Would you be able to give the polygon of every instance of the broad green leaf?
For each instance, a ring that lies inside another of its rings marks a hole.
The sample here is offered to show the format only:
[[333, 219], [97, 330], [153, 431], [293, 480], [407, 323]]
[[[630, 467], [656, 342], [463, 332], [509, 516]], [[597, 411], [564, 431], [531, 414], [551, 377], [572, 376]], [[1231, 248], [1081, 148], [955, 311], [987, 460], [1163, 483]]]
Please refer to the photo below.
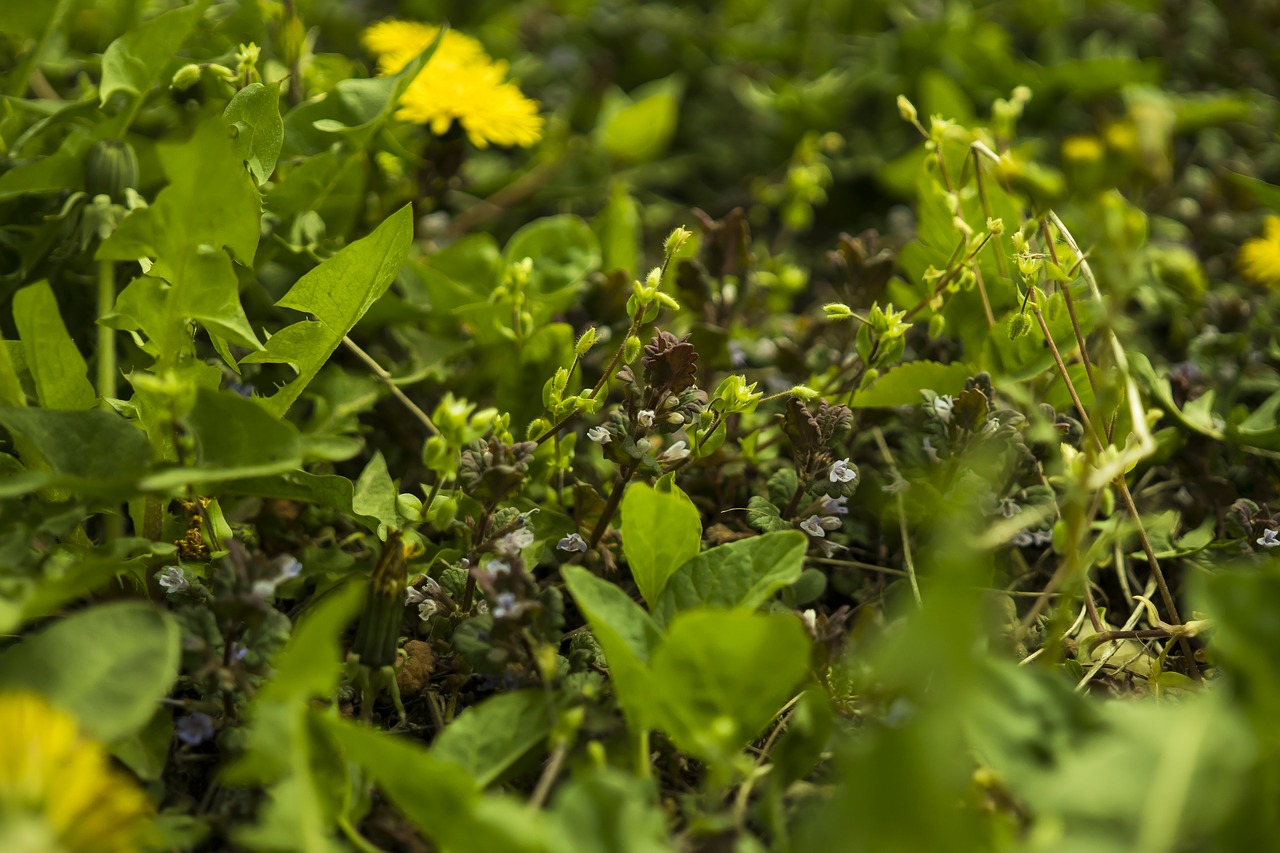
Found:
[[623, 549], [631, 572], [645, 600], [652, 610], [669, 578], [683, 565], [699, 553], [702, 529], [699, 513], [687, 496], [677, 489], [669, 493], [660, 492], [643, 483], [635, 483], [628, 488], [621, 504], [621, 522]]
[[407, 738], [395, 737], [327, 715], [320, 719], [361, 770], [379, 786], [388, 799], [425, 835], [449, 853], [489, 853], [494, 850], [515, 853], [542, 853], [554, 850], [548, 839], [549, 827], [543, 814], [507, 797], [495, 795], [481, 796], [479, 786], [455, 763], [440, 760], [427, 750]]
[[145, 781], [154, 782], [162, 777], [168, 758], [174, 734], [174, 711], [170, 708], [162, 707], [157, 710], [148, 723], [137, 732], [115, 744], [113, 754], [135, 774]]
[[669, 623], [678, 612], [702, 606], [755, 609], [762, 605], [779, 590], [797, 581], [801, 576], [808, 539], [801, 531], [790, 530], [771, 533], [720, 545], [695, 556], [672, 575], [652, 609], [653, 615], [660, 626]]
[[77, 717], [86, 730], [102, 741], [113, 741], [135, 733], [150, 720], [177, 677], [181, 631], [170, 615], [148, 604], [137, 602], [117, 602], [96, 606], [64, 618], [0, 654], [0, 690], [29, 689], [42, 694]]
[[43, 280], [16, 292], [13, 298], [14, 319], [22, 342], [41, 406], [47, 409], [88, 409], [94, 404], [97, 395], [87, 376], [87, 365], [63, 323], [56, 298], [48, 282]]
[[641, 224], [639, 203], [627, 193], [626, 185], [619, 181], [614, 183], [608, 204], [592, 222], [592, 228], [600, 243], [602, 254], [602, 267], [605, 271], [622, 270], [630, 277], [637, 277], [640, 255]]
[[495, 695], [467, 709], [448, 725], [432, 744], [431, 753], [436, 759], [452, 762], [463, 768], [484, 788], [498, 781], [522, 757], [545, 741], [551, 731], [551, 717], [547, 692], [536, 688]]
[[802, 695], [787, 720], [786, 729], [771, 753], [775, 777], [772, 781], [782, 790], [810, 773], [828, 747], [835, 727], [835, 712], [826, 690], [819, 687], [811, 687]]
[[869, 387], [859, 391], [854, 395], [849, 405], [854, 408], [890, 407], [918, 404], [923, 400], [919, 392], [923, 389], [929, 389], [941, 394], [956, 394], [963, 390], [965, 380], [972, 375], [974, 369], [962, 363], [945, 365], [926, 360], [921, 360], [900, 365], [889, 370], [873, 382]]
[[63, 192], [68, 189], [79, 189], [84, 187], [84, 158], [87, 151], [95, 140], [95, 135], [77, 128], [72, 130], [54, 153], [16, 165], [0, 175], [0, 201], [26, 194]]
[[645, 704], [655, 706], [654, 720], [681, 748], [707, 761], [728, 761], [740, 748], [757, 735], [791, 697], [809, 670], [810, 640], [798, 618], [789, 613], [759, 614], [743, 611], [700, 609], [677, 614], [651, 660], [653, 693], [645, 697]]
[[358, 514], [376, 519], [382, 525], [389, 527], [398, 527], [399, 519], [396, 509], [397, 492], [389, 474], [384, 457], [380, 451], [375, 453], [363, 471], [355, 485], [351, 505], [352, 510]]
[[1280, 213], [1280, 187], [1257, 179], [1228, 170], [1224, 170], [1224, 175], [1232, 182], [1248, 190], [1257, 202], [1276, 213]]
[[52, 485], [90, 494], [113, 494], [133, 491], [133, 483], [150, 468], [152, 450], [143, 432], [115, 413], [100, 409], [61, 411], [21, 407], [0, 407], [0, 423], [16, 440], [26, 441], [50, 467], [50, 473], [33, 471], [0, 479], [0, 496], [14, 496]]
[[303, 321], [283, 329], [268, 341], [265, 352], [251, 355], [245, 361], [285, 363], [294, 367], [300, 375], [262, 403], [277, 417], [284, 415], [350, 331], [373, 303], [384, 294], [404, 263], [412, 238], [412, 208], [407, 204], [381, 224], [369, 235], [348, 245], [297, 281], [276, 305], [315, 315], [316, 321]]
[[602, 111], [601, 137], [605, 150], [614, 158], [629, 163], [644, 163], [660, 157], [666, 150], [675, 132], [679, 114], [679, 101], [684, 85], [677, 76], [673, 76], [643, 85], [629, 96], [616, 92]]
[[124, 91], [136, 97], [144, 96], [169, 64], [174, 62], [178, 50], [196, 26], [206, 4], [198, 3], [165, 12], [116, 39], [109, 45], [102, 58], [102, 79], [99, 92], [100, 104], [104, 106], [115, 92]]
[[195, 442], [196, 464], [153, 474], [143, 481], [143, 486], [150, 489], [170, 488], [182, 483], [196, 483], [232, 480], [244, 477], [259, 477], [300, 468], [302, 464], [301, 446], [296, 429], [288, 422], [274, 417], [256, 402], [227, 391], [200, 388], [196, 392], [196, 403], [184, 420]]
[[504, 250], [503, 261], [509, 265], [530, 257], [533, 262], [531, 285], [533, 291], [542, 295], [541, 303], [550, 311], [562, 310], [575, 302], [576, 295], [587, 275], [599, 268], [602, 260], [599, 242], [588, 224], [577, 216], [563, 214], [534, 220], [518, 230], [509, 240]]
[[670, 853], [674, 849], [668, 841], [665, 816], [658, 804], [658, 788], [653, 780], [636, 778], [609, 767], [601, 767], [588, 773], [580, 771], [558, 790], [551, 811], [560, 840], [558, 849], [580, 853]]
[[233, 488], [237, 493], [272, 498], [302, 501], [337, 510], [366, 525], [371, 531], [375, 531], [381, 522], [375, 518], [358, 514], [353, 508], [355, 486], [347, 478], [332, 474], [314, 474], [304, 471], [292, 471], [278, 476], [236, 481]]
[[294, 629], [285, 647], [273, 663], [274, 677], [262, 687], [257, 696], [258, 701], [279, 703], [308, 700], [313, 697], [328, 698], [337, 687], [344, 659], [341, 643], [342, 634], [355, 616], [364, 599], [364, 585], [353, 582], [339, 588], [312, 603]]
[[223, 113], [223, 118], [236, 132], [234, 147], [236, 154], [245, 161], [256, 182], [260, 185], [266, 182], [274, 171], [283, 141], [283, 123], [279, 111], [280, 85], [279, 81], [266, 85], [254, 82], [239, 91], [232, 99]]
[[617, 586], [597, 577], [585, 568], [565, 565], [561, 571], [567, 587], [591, 628], [605, 655], [618, 699], [635, 729], [651, 728], [651, 692], [654, 688], [647, 664], [660, 640], [659, 630], [651, 618]]
[[332, 91], [295, 107], [284, 118], [285, 154], [289, 156], [317, 154], [340, 142], [350, 150], [362, 149], [380, 128], [390, 120], [400, 97], [434, 54], [440, 37], [395, 74], [372, 78], [349, 78], [339, 81]]

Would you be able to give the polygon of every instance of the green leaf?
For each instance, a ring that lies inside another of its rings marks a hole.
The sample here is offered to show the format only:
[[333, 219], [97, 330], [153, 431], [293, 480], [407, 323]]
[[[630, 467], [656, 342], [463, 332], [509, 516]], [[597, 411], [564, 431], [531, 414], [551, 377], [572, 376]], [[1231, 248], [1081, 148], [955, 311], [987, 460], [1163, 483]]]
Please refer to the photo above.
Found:
[[655, 692], [644, 699], [655, 706], [656, 727], [664, 729], [682, 749], [708, 761], [721, 762], [729, 760], [747, 741], [755, 737], [791, 697], [808, 672], [810, 640], [798, 618], [789, 613], [769, 614], [703, 609], [676, 614], [663, 641], [652, 657], [652, 687]]
[[639, 203], [630, 196], [624, 183], [616, 181], [613, 186], [608, 203], [592, 223], [592, 228], [600, 243], [602, 252], [602, 268], [606, 271], [622, 270], [631, 278], [637, 277], [640, 257], [641, 224]]
[[345, 657], [340, 641], [343, 633], [363, 603], [365, 586], [353, 581], [329, 593], [312, 604], [294, 629], [285, 647], [273, 662], [275, 677], [262, 687], [256, 697], [256, 701], [282, 703], [295, 700], [304, 701], [314, 697], [329, 698], [337, 686]]
[[1273, 212], [1280, 213], [1280, 187], [1263, 181], [1224, 169], [1225, 176], [1231, 181], [1247, 190], [1259, 204], [1271, 209]]
[[637, 729], [649, 728], [652, 677], [646, 665], [660, 640], [658, 627], [643, 609], [629, 598], [623, 590], [579, 566], [564, 566], [561, 571], [567, 587], [591, 628], [605, 655], [618, 698], [633, 727]]
[[284, 363], [294, 366], [300, 375], [263, 403], [277, 418], [284, 415], [350, 331], [373, 303], [384, 294], [405, 261], [412, 238], [412, 208], [406, 204], [367, 236], [348, 245], [297, 281], [276, 305], [312, 314], [317, 321], [303, 321], [283, 329], [268, 341], [265, 352], [250, 355], [245, 361]]
[[854, 408], [890, 407], [922, 403], [920, 390], [929, 389], [941, 394], [956, 394], [963, 390], [965, 380], [973, 374], [972, 368], [962, 363], [955, 363], [946, 365], [926, 360], [919, 360], [895, 367], [883, 374], [868, 387], [855, 393], [849, 405]]
[[372, 531], [376, 531], [380, 521], [374, 517], [357, 514], [353, 508], [355, 488], [351, 481], [339, 475], [327, 474], [314, 474], [304, 471], [292, 471], [278, 476], [240, 480], [234, 484], [234, 490], [240, 494], [307, 502], [339, 511], [366, 525]]
[[509, 240], [504, 250], [503, 261], [508, 265], [519, 262], [527, 257], [532, 259], [533, 267], [530, 282], [533, 291], [542, 295], [541, 302], [548, 312], [562, 310], [573, 304], [586, 276], [600, 267], [602, 258], [599, 242], [588, 224], [577, 216], [565, 214], [537, 219], [520, 228]]
[[677, 75], [643, 85], [628, 96], [618, 92], [612, 93], [602, 111], [601, 137], [604, 148], [614, 158], [629, 163], [642, 163], [657, 159], [666, 151], [675, 132], [679, 115], [679, 101], [684, 85]]
[[551, 732], [551, 716], [546, 692], [541, 689], [530, 689], [495, 695], [467, 709], [445, 728], [432, 745], [431, 754], [439, 760], [452, 762], [465, 769], [484, 788], [496, 782], [527, 753], [544, 742]]
[[699, 553], [702, 529], [699, 514], [688, 497], [677, 488], [668, 493], [659, 492], [646, 484], [637, 482], [629, 487], [621, 503], [623, 549], [631, 572], [643, 597], [652, 609], [671, 575], [689, 560]]
[[770, 533], [717, 546], [694, 557], [673, 574], [652, 609], [654, 618], [660, 626], [668, 624], [678, 612], [702, 606], [756, 609], [782, 588], [796, 582], [801, 576], [807, 544], [806, 535], [796, 530]]
[[351, 507], [356, 513], [377, 519], [379, 524], [394, 528], [399, 526], [399, 519], [396, 508], [397, 492], [389, 474], [384, 457], [380, 451], [375, 453], [361, 474], [355, 485]]
[[654, 780], [637, 778], [608, 767], [600, 767], [588, 773], [578, 772], [558, 790], [551, 811], [560, 838], [557, 849], [579, 853], [670, 853], [673, 849], [667, 839], [665, 815], [658, 805], [658, 789]]
[[345, 749], [350, 760], [379, 785], [386, 797], [425, 835], [442, 849], [455, 853], [489, 853], [494, 850], [515, 853], [541, 853], [555, 849], [549, 844], [547, 823], [543, 814], [505, 796], [482, 796], [474, 780], [453, 762], [441, 761], [418, 744], [327, 715], [319, 719]]
[[233, 144], [236, 154], [247, 163], [249, 170], [259, 185], [265, 183], [274, 172], [284, 137], [283, 123], [279, 110], [279, 81], [267, 85], [252, 83], [239, 91], [232, 99], [223, 113], [223, 119], [238, 132]]
[[174, 59], [179, 49], [193, 30], [203, 12], [204, 2], [165, 12], [116, 39], [109, 45], [102, 58], [102, 79], [99, 92], [100, 104], [105, 106], [114, 92], [123, 91], [139, 97], [145, 94]]
[[21, 407], [0, 407], [0, 423], [18, 440], [26, 441], [52, 469], [50, 473], [33, 471], [0, 479], [0, 496], [20, 495], [51, 485], [85, 493], [111, 495], [134, 492], [133, 483], [151, 467], [152, 450], [143, 432], [115, 413], [100, 409], [61, 411]]
[[118, 602], [100, 605], [69, 616], [0, 653], [0, 690], [29, 689], [42, 694], [75, 715], [89, 732], [102, 741], [114, 741], [133, 734], [146, 725], [178, 676], [180, 629], [168, 614], [142, 602]]
[[96, 393], [87, 376], [87, 365], [63, 323], [56, 298], [48, 282], [43, 280], [16, 292], [13, 299], [14, 317], [36, 388], [40, 405], [47, 409], [88, 409], [95, 403]]

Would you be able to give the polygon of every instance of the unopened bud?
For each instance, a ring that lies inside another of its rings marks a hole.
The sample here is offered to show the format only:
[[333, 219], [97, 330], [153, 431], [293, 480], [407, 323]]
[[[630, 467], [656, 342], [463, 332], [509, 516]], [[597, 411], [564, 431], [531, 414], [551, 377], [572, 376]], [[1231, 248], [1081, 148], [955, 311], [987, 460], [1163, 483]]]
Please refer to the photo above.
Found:
[[89, 150], [85, 162], [86, 192], [91, 196], [106, 195], [118, 203], [123, 202], [126, 189], [136, 189], [138, 178], [138, 160], [132, 146], [124, 140], [107, 139], [96, 142]]
[[188, 64], [183, 66], [175, 73], [171, 79], [170, 88], [176, 91], [184, 91], [195, 85], [200, 79], [202, 72], [200, 66], [195, 64]]
[[636, 336], [632, 335], [625, 340], [623, 348], [623, 362], [629, 364], [639, 356], [642, 346], [640, 339]]
[[1031, 319], [1027, 314], [1020, 312], [1011, 317], [1008, 326], [1008, 332], [1010, 340], [1017, 340], [1025, 336], [1030, 332], [1031, 326]]
[[597, 339], [597, 332], [595, 327], [590, 327], [581, 336], [575, 346], [575, 354], [580, 358], [586, 355], [589, 350], [593, 347]]
[[897, 107], [902, 118], [906, 121], [915, 124], [918, 120], [918, 114], [916, 108], [905, 96], [900, 94], [897, 98]]
[[671, 232], [664, 244], [664, 253], [669, 258], [679, 251], [686, 241], [692, 236], [692, 233], [681, 225]]

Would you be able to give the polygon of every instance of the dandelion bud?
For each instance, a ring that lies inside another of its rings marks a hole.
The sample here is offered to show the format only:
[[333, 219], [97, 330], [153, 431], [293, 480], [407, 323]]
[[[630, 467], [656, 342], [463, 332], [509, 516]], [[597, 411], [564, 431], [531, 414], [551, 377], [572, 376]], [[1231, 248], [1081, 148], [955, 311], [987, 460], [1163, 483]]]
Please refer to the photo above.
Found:
[[175, 91], [184, 91], [192, 87], [199, 81], [202, 72], [200, 66], [195, 64], [187, 64], [182, 67], [175, 73], [171, 79], [170, 88]]
[[91, 196], [106, 195], [118, 203], [123, 202], [126, 189], [136, 189], [138, 178], [138, 160], [133, 148], [127, 141], [113, 139], [99, 140], [90, 148], [85, 160], [86, 191]]

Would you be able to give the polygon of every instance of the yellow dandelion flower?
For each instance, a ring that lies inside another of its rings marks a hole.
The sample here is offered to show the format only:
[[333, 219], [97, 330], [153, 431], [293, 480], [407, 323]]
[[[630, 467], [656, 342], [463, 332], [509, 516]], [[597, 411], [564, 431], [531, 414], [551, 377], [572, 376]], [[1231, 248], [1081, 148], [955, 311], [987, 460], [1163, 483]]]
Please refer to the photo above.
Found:
[[[453, 30], [448, 30], [422, 72], [411, 82], [401, 98], [397, 118], [426, 125], [435, 135], [444, 135], [456, 120], [475, 146], [483, 149], [490, 144], [528, 147], [540, 140], [544, 123], [537, 102], [526, 98], [516, 84], [506, 80], [508, 65], [492, 60], [477, 40]], [[440, 31], [438, 27], [411, 22], [388, 20], [371, 26], [363, 35], [364, 46], [378, 57], [379, 72], [386, 75], [397, 72], [434, 41]]]
[[1265, 219], [1263, 236], [1248, 240], [1241, 248], [1238, 257], [1239, 265], [1244, 275], [1254, 282], [1280, 288], [1280, 217], [1269, 216]]
[[152, 809], [149, 799], [131, 780], [113, 768], [103, 746], [82, 736], [74, 719], [34, 693], [0, 694], [0, 850], [71, 851], [78, 853], [131, 853], [138, 850], [144, 831], [149, 827]]

